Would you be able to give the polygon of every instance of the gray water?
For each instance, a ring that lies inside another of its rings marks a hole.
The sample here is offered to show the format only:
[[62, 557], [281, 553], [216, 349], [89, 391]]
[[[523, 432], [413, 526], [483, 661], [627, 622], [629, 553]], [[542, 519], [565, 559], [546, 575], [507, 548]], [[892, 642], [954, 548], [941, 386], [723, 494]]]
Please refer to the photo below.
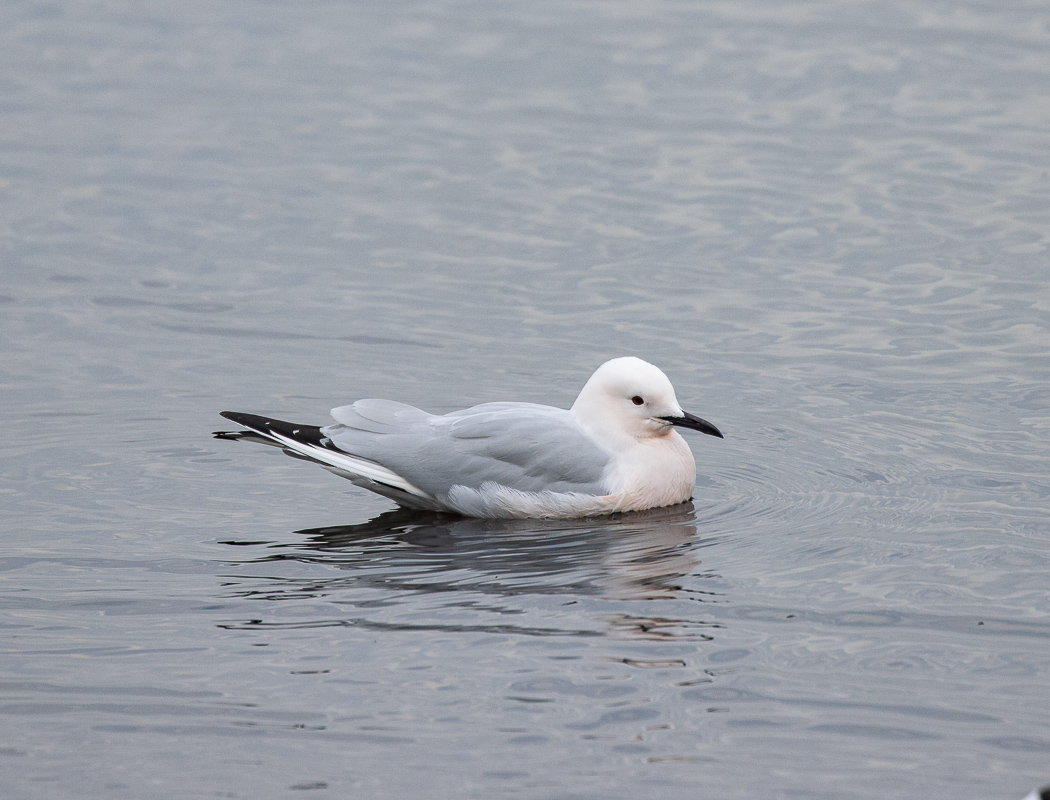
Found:
[[[435, 2], [9, 2], [0, 7], [0, 528], [1, 532], [0, 787], [4, 798], [945, 798], [1017, 800], [1050, 776], [1050, 13], [1043, 2]], [[323, 424], [331, 407], [365, 396], [398, 398], [436, 412], [503, 398], [567, 406], [598, 363], [631, 353], [666, 370], [685, 408], [718, 424], [727, 439], [691, 436], [699, 476], [693, 504], [646, 514], [565, 523], [492, 523], [396, 512], [391, 503], [275, 450], [210, 439], [225, 408]]]

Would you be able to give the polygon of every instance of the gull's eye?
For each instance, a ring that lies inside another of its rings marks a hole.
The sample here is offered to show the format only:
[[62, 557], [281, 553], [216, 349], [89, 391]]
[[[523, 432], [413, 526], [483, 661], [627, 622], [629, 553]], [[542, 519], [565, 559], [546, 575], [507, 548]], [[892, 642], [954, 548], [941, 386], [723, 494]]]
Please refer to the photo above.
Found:
[[634, 404], [639, 406], [644, 404], [644, 399], [640, 396], [635, 395], [632, 399], [632, 401]]

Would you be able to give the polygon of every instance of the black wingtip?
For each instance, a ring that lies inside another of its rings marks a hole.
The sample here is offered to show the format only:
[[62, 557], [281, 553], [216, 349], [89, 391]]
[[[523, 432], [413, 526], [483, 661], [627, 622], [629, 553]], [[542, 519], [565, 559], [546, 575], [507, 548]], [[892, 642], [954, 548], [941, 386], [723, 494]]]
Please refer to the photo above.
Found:
[[281, 426], [291, 426], [291, 423], [287, 423], [283, 421], [258, 415], [241, 412], [223, 411], [219, 415], [245, 427], [264, 433], [269, 429], [274, 428], [280, 430]]
[[[253, 414], [240, 412], [222, 411], [220, 415], [264, 437], [270, 437], [274, 433], [299, 442], [328, 449], [337, 449], [321, 432], [320, 427], [316, 426], [297, 424]], [[241, 432], [241, 435], [225, 432], [215, 432], [216, 438], [229, 439], [251, 439], [247, 432]]]

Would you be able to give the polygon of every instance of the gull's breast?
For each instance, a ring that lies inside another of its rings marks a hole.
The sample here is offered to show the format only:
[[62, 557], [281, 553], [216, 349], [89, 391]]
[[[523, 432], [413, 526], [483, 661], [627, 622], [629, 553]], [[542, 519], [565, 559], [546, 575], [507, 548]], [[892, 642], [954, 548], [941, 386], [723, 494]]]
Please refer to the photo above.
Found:
[[691, 499], [695, 486], [696, 470], [693, 456], [686, 441], [674, 430], [665, 435], [641, 441], [619, 455], [611, 465], [605, 480], [610, 493], [620, 496], [617, 511], [640, 510], [678, 504]]

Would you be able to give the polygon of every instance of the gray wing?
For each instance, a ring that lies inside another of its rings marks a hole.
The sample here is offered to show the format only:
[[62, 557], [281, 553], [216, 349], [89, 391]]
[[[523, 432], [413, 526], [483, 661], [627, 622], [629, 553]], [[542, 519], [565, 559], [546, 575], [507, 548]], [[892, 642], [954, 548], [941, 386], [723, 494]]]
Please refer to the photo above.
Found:
[[386, 467], [435, 497], [446, 497], [455, 484], [477, 489], [489, 481], [522, 491], [575, 492], [596, 495], [607, 494], [600, 481], [611, 456], [582, 430], [567, 410], [526, 403], [490, 403], [442, 416], [431, 415], [413, 407], [391, 401], [365, 400], [332, 410], [337, 423], [321, 430], [340, 449]]

